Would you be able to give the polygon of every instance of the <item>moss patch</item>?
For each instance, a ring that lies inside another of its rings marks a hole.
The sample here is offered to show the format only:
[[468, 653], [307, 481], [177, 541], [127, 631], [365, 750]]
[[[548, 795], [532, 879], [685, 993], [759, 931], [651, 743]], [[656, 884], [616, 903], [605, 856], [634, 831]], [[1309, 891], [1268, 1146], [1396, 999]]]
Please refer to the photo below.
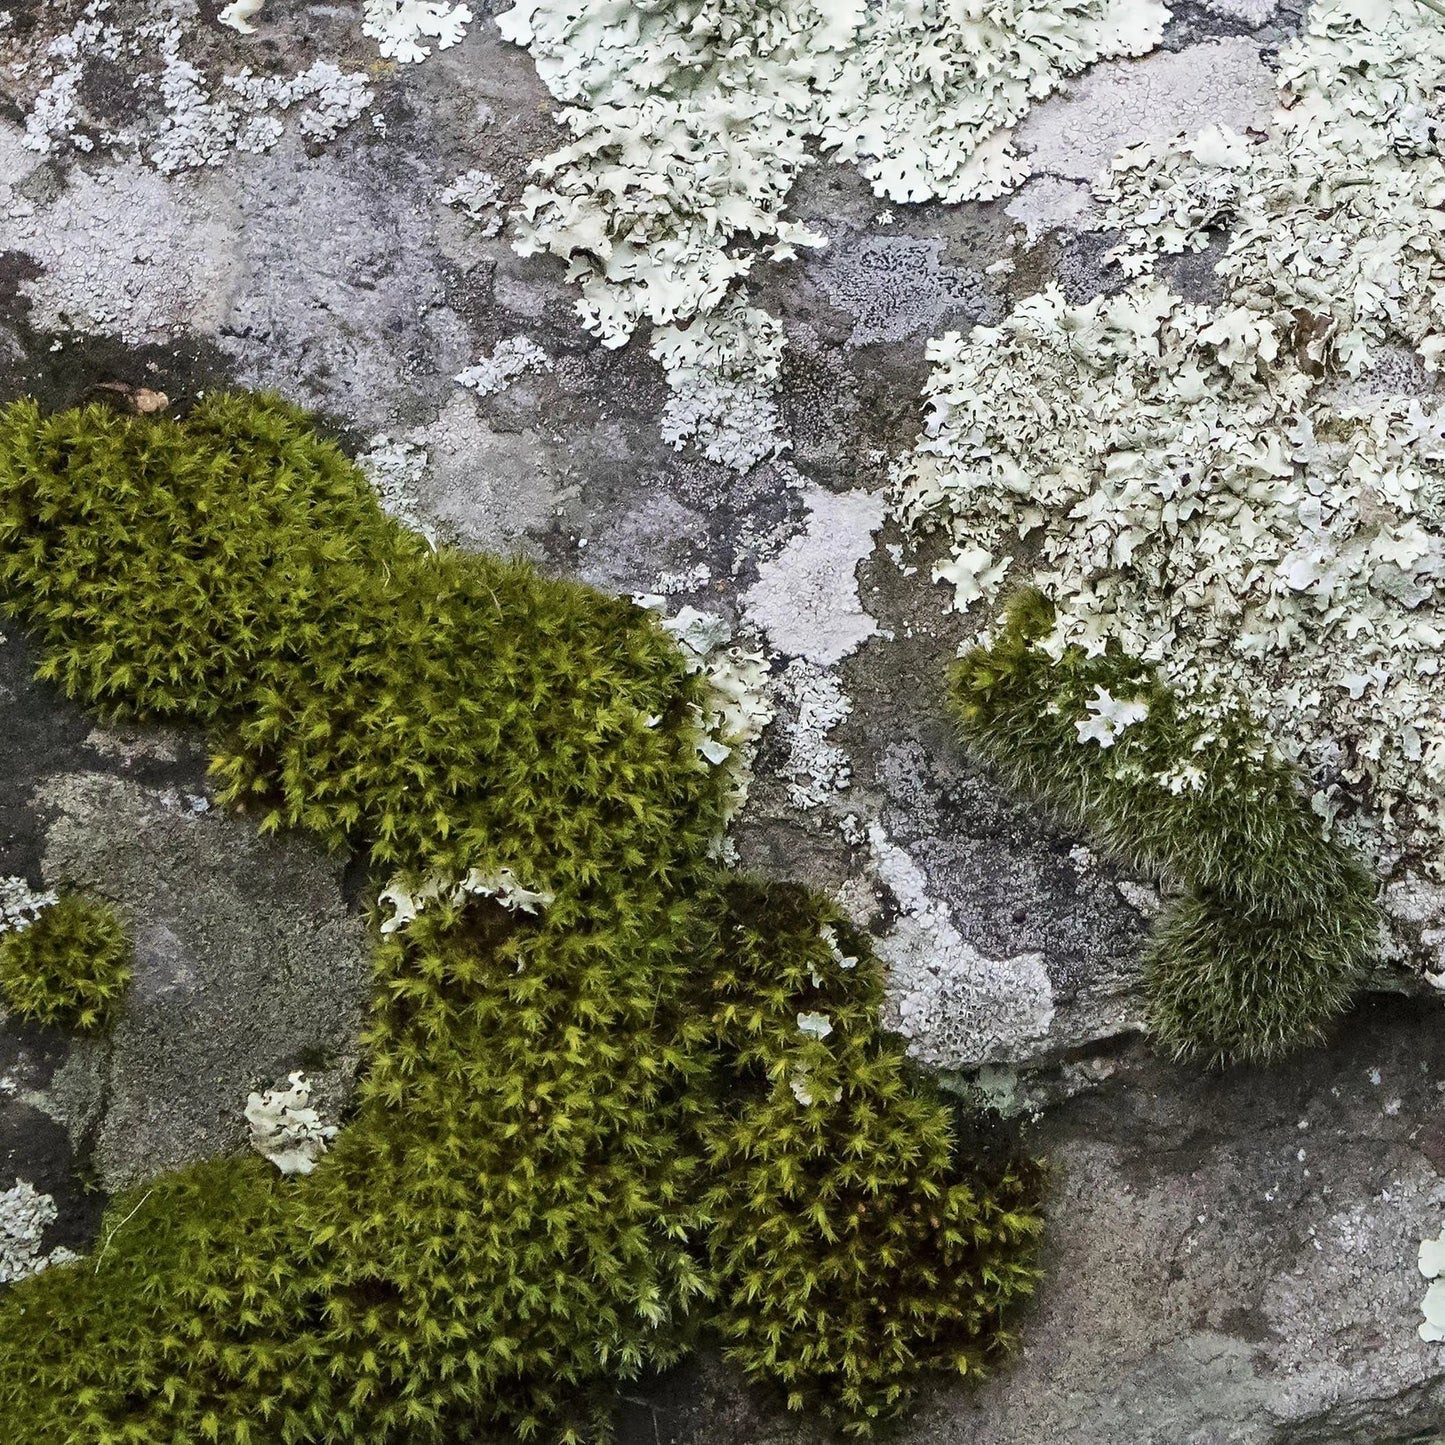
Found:
[[109, 904], [81, 893], [62, 897], [25, 928], [0, 935], [0, 991], [7, 1006], [25, 1020], [86, 1033], [101, 1033], [112, 1021], [132, 972], [132, 947], [123, 921]]
[[1160, 917], [1146, 962], [1149, 1027], [1175, 1053], [1220, 1062], [1236, 1059], [1266, 1060], [1321, 1037], [1326, 1025], [1347, 1007], [1377, 942], [1379, 922], [1373, 877], [1358, 860], [1328, 839], [1303, 794], [1296, 770], [1278, 755], [1246, 708], [1219, 697], [1182, 698], [1159, 682], [1147, 667], [1112, 648], [1095, 657], [1072, 645], [1055, 657], [1042, 644], [1052, 630], [1053, 609], [1038, 592], [1017, 597], [993, 645], [974, 649], [958, 662], [951, 683], [962, 738], [1014, 788], [1044, 803], [1068, 824], [1090, 831], [1111, 853], [1188, 891]]
[[[272, 397], [215, 396], [180, 423], [87, 409], [46, 418], [29, 402], [0, 413], [0, 594], [41, 644], [40, 672], [86, 703], [206, 726], [227, 800], [270, 828], [300, 828], [401, 874], [432, 902], [378, 945], [367, 1067], [355, 1115], [312, 1175], [285, 1180], [260, 1158], [211, 1161], [116, 1202], [93, 1262], [47, 1272], [0, 1301], [0, 1411], [31, 1423], [27, 1442], [416, 1442], [472, 1426], [569, 1441], [603, 1439], [617, 1382], [677, 1358], [711, 1317], [745, 1367], [861, 1431], [905, 1404], [920, 1370], [939, 1364], [972, 1369], [1004, 1345], [1003, 1311], [1030, 1288], [1038, 1218], [1029, 1170], [980, 1175], [952, 1159], [949, 1115], [878, 1031], [879, 966], [815, 898], [727, 879], [709, 859], [725, 808], [726, 779], [698, 753], [702, 686], [650, 613], [499, 560], [431, 548], [381, 513], [358, 472], [295, 411]], [[535, 915], [425, 880], [506, 877], [551, 897]]]

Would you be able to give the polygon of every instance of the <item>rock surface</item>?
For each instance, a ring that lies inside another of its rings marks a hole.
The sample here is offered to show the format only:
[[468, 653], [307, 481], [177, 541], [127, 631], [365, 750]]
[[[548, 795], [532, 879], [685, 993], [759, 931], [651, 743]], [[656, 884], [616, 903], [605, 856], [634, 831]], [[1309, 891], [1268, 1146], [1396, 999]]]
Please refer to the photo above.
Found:
[[[665, 379], [642, 341], [609, 350], [581, 330], [563, 265], [526, 256], [440, 196], [468, 170], [495, 176], [502, 212], [519, 202], [529, 161], [559, 144], [552, 103], [526, 53], [502, 41], [487, 5], [465, 42], [412, 67], [380, 63], [348, 7], [269, 0], [255, 38], [218, 29], [209, 4], [173, 7], [204, 73], [291, 72], [319, 57], [369, 77], [371, 111], [324, 145], [288, 125], [273, 147], [165, 176], [135, 146], [37, 152], [22, 144], [37, 74], [16, 69], [82, 16], [78, 3], [0, 7], [0, 260], [0, 402], [23, 392], [66, 406], [115, 381], [164, 390], [176, 406], [219, 384], [273, 387], [324, 414], [353, 453], [399, 438], [426, 453], [410, 506], [440, 537], [529, 555], [554, 572], [715, 612], [768, 648], [777, 721], [765, 737], [736, 843], [742, 863], [832, 890], [894, 961], [893, 1016], [923, 1059], [1009, 1114], [1027, 1146], [1055, 1161], [1046, 1279], [1019, 1359], [976, 1392], [940, 1393], [898, 1437], [911, 1444], [1388, 1445], [1445, 1421], [1445, 1352], [1419, 1340], [1415, 1245], [1445, 1218], [1445, 1050], [1436, 997], [1368, 1003], [1329, 1048], [1280, 1070], [1211, 1078], [1161, 1062], [1136, 1042], [1138, 959], [1155, 893], [1003, 794], [959, 753], [942, 704], [942, 673], [970, 629], [929, 579], [940, 543], [903, 537], [884, 509], [889, 462], [916, 438], [928, 335], [990, 321], [1048, 283], [1081, 297], [1118, 286], [1085, 181], [1117, 145], [1216, 119], [1243, 125], [1268, 111], [1271, 61], [1301, 7], [1246, 0], [1181, 5], [1156, 55], [1100, 65], [1034, 112], [1019, 133], [1041, 172], [1012, 198], [885, 210], [853, 169], [823, 164], [802, 173], [789, 208], [830, 245], [753, 275], [750, 298], [782, 319], [788, 340], [778, 400], [787, 447], [742, 475], [662, 440]], [[0, 1020], [0, 1191], [25, 1178], [60, 1206], [43, 1245], [86, 1246], [106, 1190], [244, 1140], [244, 1095], [306, 1067], [325, 1115], [342, 1111], [368, 986], [364, 927], [344, 865], [294, 840], [265, 842], [209, 804], [202, 739], [106, 730], [32, 681], [22, 638], [0, 648], [0, 875], [88, 885], [119, 902], [136, 922], [139, 976], [112, 1041], [93, 1046]], [[814, 1423], [787, 1420], [712, 1360], [621, 1405], [628, 1445], [790, 1445], [827, 1439]], [[90, 79], [82, 134], [139, 124], [138, 57], [122, 54]], [[456, 384], [455, 375], [520, 336], [552, 362], [483, 397]], [[1439, 954], [1441, 898], [1424, 886], [1401, 903], [1410, 947]], [[1173, 283], [1193, 297], [1214, 285], [1210, 252], [1175, 265]], [[138, 25], [150, 7], [116, 0], [111, 15]]]

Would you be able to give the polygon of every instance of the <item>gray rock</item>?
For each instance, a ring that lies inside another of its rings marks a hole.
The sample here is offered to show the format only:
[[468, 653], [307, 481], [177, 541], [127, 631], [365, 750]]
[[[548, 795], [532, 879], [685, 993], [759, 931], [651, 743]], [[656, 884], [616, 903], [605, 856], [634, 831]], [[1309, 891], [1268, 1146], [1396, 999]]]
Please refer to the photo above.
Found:
[[[1416, 1267], [1416, 1245], [1445, 1224], [1445, 1126], [1440, 1122], [1445, 1043], [1435, 1006], [1390, 1001], [1361, 1010], [1332, 1047], [1285, 1067], [1207, 1075], [1163, 1063], [1135, 1045], [1116, 1054], [1107, 1084], [1050, 1112], [1024, 1139], [1052, 1161], [1044, 1283], [1019, 1320], [1022, 1350], [979, 1385], [937, 1392], [892, 1439], [910, 1445], [1397, 1445], [1427, 1438], [1445, 1415], [1442, 1348], [1416, 1336], [1425, 1284]], [[813, 1422], [788, 1421], [768, 1396], [743, 1390], [714, 1363], [704, 1363], [682, 1382], [665, 1381], [646, 1397], [651, 1414], [636, 1417], [628, 1445], [659, 1439], [671, 1445], [817, 1445], [836, 1438]]]
[[240, 1147], [247, 1136], [242, 1112], [249, 1092], [283, 1081], [288, 1071], [303, 1067], [315, 1083], [313, 1099], [324, 1115], [335, 1118], [358, 1066], [357, 1037], [371, 982], [365, 925], [342, 897], [339, 866], [299, 839], [260, 839], [250, 821], [226, 816], [200, 796], [153, 790], [102, 773], [60, 774], [41, 785], [40, 800], [57, 811], [46, 841], [44, 875], [56, 885], [90, 888], [114, 900], [135, 927], [136, 973], [112, 1033], [102, 1041], [77, 1043], [51, 1083], [43, 1106], [66, 1125], [77, 1144], [85, 1140], [96, 1177], [108, 1190], [128, 1185], [196, 1159]]
[[[1051, 185], [1026, 203], [885, 209], [853, 169], [819, 163], [799, 178], [791, 211], [835, 239], [833, 248], [749, 275], [749, 296], [781, 317], [788, 335], [780, 401], [791, 450], [739, 477], [660, 441], [666, 390], [642, 338], [611, 352], [581, 332], [562, 264], [523, 256], [438, 200], [444, 187], [473, 167], [496, 175], [506, 208], [520, 200], [530, 161], [563, 138], [528, 57], [500, 41], [483, 5], [468, 41], [415, 67], [374, 67], [375, 110], [329, 147], [308, 148], [293, 134], [266, 156], [233, 151], [217, 169], [164, 179], [127, 153], [35, 158], [12, 122], [34, 99], [5, 72], [0, 181], [0, 400], [23, 390], [68, 405], [105, 380], [162, 388], [179, 403], [216, 384], [269, 384], [327, 413], [355, 449], [383, 430], [428, 448], [419, 505], [442, 532], [473, 546], [519, 551], [617, 592], [655, 592], [744, 621], [739, 602], [806, 528], [805, 494], [883, 488], [890, 459], [916, 439], [928, 332], [972, 324], [1055, 282], [1078, 301], [1121, 284], [1082, 192], [1113, 144], [1210, 118], [1256, 119], [1270, 102], [1269, 52], [1300, 22], [1300, 0], [1181, 0], [1160, 56], [1095, 68], [1022, 129]], [[745, 863], [831, 890], [883, 939], [897, 932], [903, 901], [880, 875], [871, 826], [916, 869], [925, 895], [987, 977], [1007, 983], [1013, 960], [1037, 997], [1012, 1034], [981, 1004], [954, 1008], [931, 1038], [976, 1091], [1014, 1111], [1026, 1145], [1055, 1160], [1046, 1281], [1023, 1325], [1024, 1354], [979, 1391], [939, 1394], [898, 1437], [904, 1445], [1327, 1445], [1387, 1445], [1445, 1420], [1445, 1353], [1417, 1340], [1416, 1241], [1442, 1224], [1441, 1033], [1435, 997], [1372, 1004], [1329, 1048], [1280, 1070], [1210, 1078], [1165, 1065], [1125, 1038], [1138, 1024], [1138, 958], [1154, 894], [990, 784], [960, 753], [941, 702], [946, 663], [970, 632], [927, 578], [939, 547], [888, 531], [850, 579], [877, 630], [836, 671], [853, 711], [829, 735], [853, 780], [823, 807], [794, 807], [782, 724], [765, 741], [737, 845]], [[342, 1108], [370, 982], [363, 925], [346, 900], [340, 866], [296, 839], [258, 840], [250, 820], [190, 807], [205, 794], [201, 740], [108, 735], [29, 680], [14, 638], [0, 649], [0, 871], [88, 885], [120, 902], [137, 929], [138, 977], [112, 1040], [95, 1046], [0, 1019], [0, 1192], [21, 1177], [56, 1199], [61, 1215], [41, 1245], [85, 1245], [108, 1187], [244, 1142], [244, 1097], [306, 1066], [324, 1115]], [[788, 1419], [708, 1358], [623, 1408], [627, 1445], [795, 1445], [827, 1438], [815, 1421]], [[349, 7], [269, 4], [258, 41], [216, 28], [213, 5], [180, 7], [211, 72], [308, 63], [312, 53], [357, 70], [376, 60]], [[480, 402], [451, 381], [457, 371], [524, 331], [556, 365]], [[1396, 894], [1405, 954], [1439, 963], [1444, 905], [1425, 883]], [[80, 7], [20, 4], [11, 36], [38, 54]], [[1161, 267], [1190, 298], [1214, 296], [1216, 248]], [[124, 57], [103, 78], [124, 105], [147, 104]], [[114, 0], [111, 13], [150, 17], [141, 0]]]

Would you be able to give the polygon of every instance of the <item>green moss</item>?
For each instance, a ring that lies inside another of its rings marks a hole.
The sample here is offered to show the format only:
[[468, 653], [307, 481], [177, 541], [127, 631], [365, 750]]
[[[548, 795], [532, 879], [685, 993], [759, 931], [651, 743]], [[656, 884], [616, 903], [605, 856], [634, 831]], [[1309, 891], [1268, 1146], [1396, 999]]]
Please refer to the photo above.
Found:
[[[1111, 648], [1097, 657], [1070, 646], [1056, 660], [1038, 644], [1052, 630], [1053, 610], [1039, 593], [1020, 595], [991, 647], [973, 649], [957, 664], [951, 686], [962, 737], [1010, 786], [1044, 803], [1069, 826], [1086, 829], [1117, 857], [1188, 891], [1160, 917], [1146, 962], [1150, 1028], [1175, 1053], [1212, 1060], [1269, 1059], [1316, 1039], [1348, 1005], [1378, 940], [1374, 880], [1358, 860], [1327, 838], [1304, 797], [1296, 770], [1277, 754], [1248, 710], [1218, 696], [1181, 697], [1159, 682], [1149, 668]], [[1079, 735], [1101, 688], [1116, 702], [1142, 702], [1148, 715], [1121, 730], [1109, 747]]]
[[74, 893], [49, 906], [26, 928], [0, 935], [0, 990], [8, 1007], [24, 1019], [86, 1033], [101, 1032], [109, 1026], [131, 974], [132, 950], [124, 924], [109, 903]]
[[[0, 1300], [0, 1416], [35, 1422], [26, 1445], [421, 1441], [477, 1426], [566, 1441], [602, 1439], [617, 1383], [678, 1357], [713, 1316], [749, 1370], [834, 1409], [855, 1430], [902, 1404], [922, 1366], [980, 1360], [1003, 1344], [1001, 1309], [1028, 1289], [1037, 1213], [1026, 1176], [978, 1181], [950, 1164], [948, 1115], [878, 1034], [875, 963], [829, 984], [847, 1047], [815, 1062], [842, 1080], [844, 1107], [829, 1114], [776, 1085], [796, 1058], [820, 946], [821, 905], [749, 893], [747, 933], [737, 933], [737, 890], [711, 864], [727, 780], [699, 756], [695, 719], [702, 686], [649, 612], [517, 565], [430, 547], [381, 514], [358, 472], [295, 411], [273, 398], [209, 397], [186, 421], [122, 418], [94, 409], [44, 418], [26, 402], [0, 413], [0, 594], [42, 643], [41, 671], [83, 702], [208, 726], [227, 797], [268, 828], [301, 828], [412, 878], [503, 870], [553, 898], [535, 917], [490, 900], [436, 901], [378, 945], [368, 1061], [354, 1115], [313, 1174], [286, 1180], [258, 1158], [211, 1161], [115, 1202], [95, 1262], [47, 1271]], [[861, 1222], [842, 1230], [818, 1220], [804, 1176]], [[820, 1333], [809, 1321], [817, 1298], [837, 1300]], [[895, 1292], [916, 1303], [889, 1317]]]
[[[797, 889], [736, 881], [725, 889], [719, 964], [711, 981], [716, 1036], [731, 1084], [724, 1103], [708, 1121], [710, 1261], [719, 1289], [717, 1316], [731, 1357], [755, 1377], [783, 1382], [790, 1406], [841, 1420], [856, 1433], [907, 1405], [924, 1370], [979, 1371], [1009, 1343], [1006, 1310], [1033, 1287], [1032, 1247], [1039, 1229], [1036, 1170], [1028, 1166], [986, 1179], [953, 1157], [950, 1112], [932, 1086], [908, 1075], [901, 1046], [877, 1030], [884, 985], [880, 962], [827, 905]], [[813, 1032], [799, 1028], [799, 1014], [825, 1020]]]

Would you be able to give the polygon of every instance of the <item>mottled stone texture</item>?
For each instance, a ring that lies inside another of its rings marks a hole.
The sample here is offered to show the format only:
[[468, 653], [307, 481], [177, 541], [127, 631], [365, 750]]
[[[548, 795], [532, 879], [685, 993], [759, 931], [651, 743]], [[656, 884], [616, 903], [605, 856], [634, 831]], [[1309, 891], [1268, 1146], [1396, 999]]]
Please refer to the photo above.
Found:
[[[1283, 1069], [1210, 1077], [1157, 1060], [1137, 1041], [1139, 953], [1155, 894], [1003, 794], [960, 754], [942, 705], [945, 666], [972, 631], [929, 578], [943, 544], [875, 526], [890, 461], [916, 438], [928, 334], [990, 321], [1050, 282], [1081, 298], [1119, 285], [1085, 182], [1114, 145], [1217, 119], [1245, 125], [1267, 112], [1271, 57], [1301, 8], [1255, 0], [1181, 4], [1159, 55], [1101, 66], [1036, 111], [1021, 132], [1042, 174], [1018, 196], [990, 204], [881, 208], [854, 171], [823, 164], [800, 178], [791, 212], [831, 238], [830, 248], [755, 273], [750, 296], [782, 319], [788, 340], [780, 400], [790, 448], [743, 476], [665, 446], [658, 431], [667, 389], [642, 343], [609, 351], [581, 332], [561, 264], [520, 256], [438, 198], [467, 169], [489, 170], [513, 206], [532, 160], [560, 139], [528, 56], [503, 43], [485, 13], [465, 43], [413, 67], [372, 67], [373, 112], [323, 148], [291, 134], [266, 155], [230, 154], [220, 168], [165, 179], [128, 154], [37, 156], [19, 144], [24, 78], [0, 113], [0, 400], [31, 391], [49, 406], [75, 403], [110, 381], [165, 390], [178, 408], [212, 385], [270, 386], [319, 411], [354, 451], [383, 431], [428, 448], [418, 510], [439, 534], [467, 545], [527, 553], [555, 572], [720, 613], [769, 650], [782, 723], [765, 737], [737, 844], [743, 863], [829, 889], [885, 942], [912, 924], [878, 860], [884, 844], [920, 876], [928, 914], [996, 982], [1022, 957], [1052, 1008], [1044, 1032], [995, 1039], [984, 992], [936, 1025], [971, 1092], [969, 1039], [994, 1038], [979, 1088], [1017, 1113], [1007, 1127], [1053, 1161], [1046, 1285], [1024, 1326], [1023, 1356], [976, 1392], [942, 1392], [896, 1437], [910, 1445], [1388, 1445], [1445, 1419], [1445, 1352], [1417, 1340], [1416, 1242], [1445, 1221], [1445, 1045], [1435, 997], [1366, 1005], [1328, 1048]], [[104, 1189], [243, 1140], [245, 1093], [306, 1067], [325, 1116], [343, 1112], [368, 985], [364, 922], [343, 864], [294, 839], [263, 841], [208, 802], [202, 739], [99, 725], [29, 679], [30, 658], [14, 627], [0, 651], [0, 874], [92, 887], [121, 904], [137, 930], [137, 981], [112, 1040], [90, 1046], [0, 1019], [0, 1191], [24, 1177], [61, 1206], [44, 1244], [86, 1245]], [[790, 1420], [707, 1355], [619, 1406], [627, 1445], [817, 1445], [815, 1422]], [[347, 8], [270, 0], [259, 39], [216, 29], [211, 6], [182, 6], [207, 67], [285, 71], [320, 57], [363, 70], [376, 59]], [[555, 365], [484, 399], [456, 387], [453, 375], [518, 334], [542, 346]], [[801, 686], [821, 666], [848, 705], [840, 721], [809, 729]], [[845, 767], [852, 784], [805, 808], [788, 791], [810, 764]], [[32, 42], [68, 28], [79, 6], [11, 6]], [[136, 102], [122, 65], [89, 103], [121, 118]], [[1210, 295], [1212, 252], [1170, 271], [1186, 295]], [[1434, 914], [1414, 899], [1411, 926], [1430, 934]]]

